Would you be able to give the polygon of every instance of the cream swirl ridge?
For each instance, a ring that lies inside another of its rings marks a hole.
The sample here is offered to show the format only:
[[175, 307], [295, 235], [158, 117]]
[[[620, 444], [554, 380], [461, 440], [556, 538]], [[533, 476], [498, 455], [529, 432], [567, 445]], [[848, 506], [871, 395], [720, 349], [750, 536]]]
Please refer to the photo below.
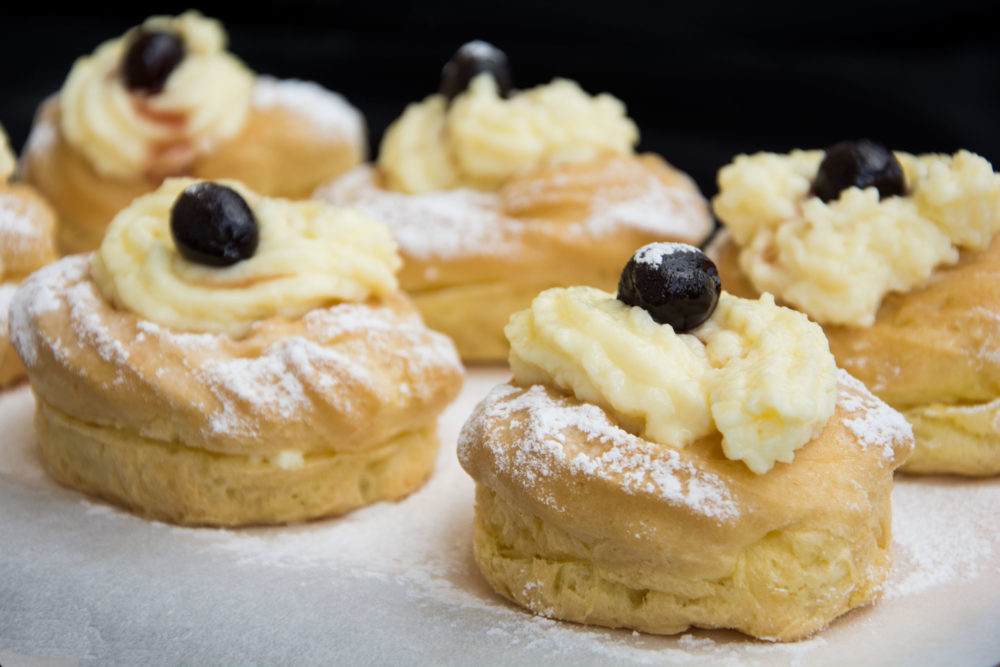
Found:
[[[241, 62], [225, 50], [226, 35], [219, 23], [192, 11], [177, 17], [152, 17], [120, 38], [104, 42], [92, 55], [81, 57], [75, 62], [59, 96], [61, 129], [68, 142], [85, 156], [97, 172], [103, 176], [123, 179], [178, 174], [185, 170], [195, 158], [236, 134], [244, 125], [250, 106], [253, 75]], [[121, 73], [121, 62], [127, 49], [139, 30], [171, 32], [179, 36], [187, 53], [170, 75], [161, 91], [154, 93], [131, 91], [125, 86]]]
[[494, 192], [515, 174], [539, 166], [571, 162], [585, 162], [601, 156], [631, 154], [638, 139], [638, 129], [625, 113], [625, 106], [609, 94], [590, 96], [574, 82], [563, 79], [517, 93], [507, 100], [500, 97], [495, 79], [482, 73], [449, 105], [441, 94], [431, 95], [421, 102], [409, 105], [402, 115], [388, 130], [380, 147], [378, 165], [389, 189], [415, 194], [462, 187]]
[[510, 364], [518, 384], [551, 384], [608, 410], [631, 431], [666, 446], [683, 447], [718, 430], [726, 458], [743, 461], [754, 473], [765, 474], [777, 461], [792, 462], [794, 451], [819, 434], [833, 413], [837, 397], [835, 363], [821, 329], [800, 313], [777, 306], [769, 294], [754, 302], [723, 293], [715, 312], [705, 324], [689, 333], [676, 334], [670, 326], [658, 324], [641, 308], [627, 306], [609, 293], [589, 287], [554, 288], [539, 295], [528, 310], [514, 314], [505, 332], [511, 344]]
[[198, 181], [191, 179], [169, 179], [156, 191], [137, 199], [112, 220], [102, 244], [92, 259], [93, 276], [107, 300], [144, 318], [179, 331], [220, 332], [241, 337], [256, 321], [275, 316], [296, 317], [316, 307], [344, 301], [366, 301], [398, 290], [395, 273], [402, 266], [396, 245], [385, 227], [359, 212], [314, 201], [297, 202], [261, 197], [235, 181], [226, 183], [244, 198], [256, 216], [259, 226], [259, 244], [254, 256], [224, 268], [206, 266], [183, 259], [171, 237], [170, 216], [173, 204], [183, 190]]

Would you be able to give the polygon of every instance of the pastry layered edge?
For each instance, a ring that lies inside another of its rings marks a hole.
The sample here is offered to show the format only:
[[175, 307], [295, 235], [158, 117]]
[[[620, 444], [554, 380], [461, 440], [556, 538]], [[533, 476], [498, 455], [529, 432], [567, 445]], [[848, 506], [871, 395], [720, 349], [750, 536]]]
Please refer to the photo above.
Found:
[[14, 345], [28, 373], [36, 399], [41, 448], [53, 476], [70, 485], [120, 503], [146, 515], [180, 523], [227, 525], [288, 522], [342, 513], [377, 500], [401, 498], [424, 482], [431, 472], [437, 445], [435, 421], [461, 388], [463, 370], [451, 341], [425, 328], [412, 304], [400, 293], [373, 302], [336, 304], [293, 319], [277, 317], [258, 322], [246, 337], [175, 332], [114, 308], [102, 298], [89, 272], [89, 255], [67, 257], [31, 275], [13, 297], [11, 329]]
[[464, 467], [477, 482], [474, 558], [496, 592], [542, 616], [669, 635], [691, 627], [735, 629], [759, 638], [787, 641], [807, 637], [849, 610], [877, 600], [890, 568], [892, 473], [913, 447], [907, 424], [856, 381], [842, 373], [838, 409], [821, 435], [797, 452], [795, 461], [757, 478], [740, 464], [722, 458], [716, 437], [679, 451], [626, 434], [599, 407], [576, 401], [549, 388], [503, 386], [481, 404], [463, 430], [458, 453]]
[[183, 525], [229, 526], [285, 523], [342, 514], [377, 501], [401, 499], [421, 486], [432, 473], [438, 445], [435, 426], [399, 434], [381, 442], [373, 442], [363, 450], [309, 455], [298, 465], [286, 468], [273, 461], [210, 452], [176, 443], [157, 442], [121, 428], [91, 424], [72, 418], [37, 397], [35, 422], [45, 467], [58, 482], [124, 506], [141, 515]]

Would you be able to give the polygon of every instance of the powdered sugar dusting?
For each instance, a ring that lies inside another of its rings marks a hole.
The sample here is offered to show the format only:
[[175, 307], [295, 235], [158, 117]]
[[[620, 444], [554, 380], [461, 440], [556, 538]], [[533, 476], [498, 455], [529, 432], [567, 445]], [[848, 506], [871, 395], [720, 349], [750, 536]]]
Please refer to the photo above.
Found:
[[[651, 494], [671, 503], [685, 506], [702, 515], [722, 520], [732, 520], [740, 515], [739, 508], [720, 477], [700, 470], [692, 464], [684, 461], [676, 450], [648, 442], [629, 433], [613, 423], [600, 407], [589, 403], [572, 404], [554, 400], [540, 384], [523, 391], [508, 385], [502, 385], [493, 390], [483, 401], [460, 435], [458, 456], [466, 461], [476, 444], [475, 437], [489, 437], [491, 425], [511, 422], [511, 426], [523, 427], [522, 435], [513, 441], [487, 440], [498, 466], [530, 486], [542, 478], [571, 473], [612, 482], [631, 494]], [[585, 447], [578, 450], [567, 436], [571, 430], [585, 435]]]
[[[510, 376], [504, 368], [472, 368], [466, 387], [441, 420], [441, 448], [434, 474], [425, 487], [399, 503], [380, 503], [339, 518], [292, 526], [239, 530], [184, 529], [146, 520], [60, 487], [45, 474], [35, 448], [31, 419], [33, 403], [28, 386], [0, 393], [0, 423], [6, 427], [0, 442], [0, 500], [10, 541], [5, 543], [4, 564], [14, 573], [42, 572], [53, 590], [81, 590], [91, 614], [69, 620], [62, 597], [36, 594], [42, 579], [9, 577], [9, 587], [22, 603], [20, 617], [41, 636], [56, 622], [80, 635], [91, 658], [108, 658], [109, 651], [158, 651], [159, 642], [146, 636], [128, 644], [116, 633], [111, 605], [130, 605], [145, 619], [151, 599], [170, 600], [170, 613], [157, 617], [160, 635], [187, 637], [171, 647], [180, 662], [205, 662], [206, 647], [228, 640], [236, 647], [252, 622], [282, 617], [282, 633], [270, 641], [275, 654], [261, 653], [258, 661], [278, 661], [290, 655], [319, 662], [330, 655], [368, 655], [376, 645], [389, 662], [461, 661], [488, 664], [557, 662], [561, 664], [814, 665], [912, 663], [916, 655], [934, 664], [983, 664], [982, 638], [956, 637], [953, 630], [966, 626], [963, 613], [979, 618], [996, 609], [1000, 558], [1000, 531], [995, 530], [1000, 487], [996, 480], [968, 481], [898, 475], [893, 496], [894, 564], [882, 601], [842, 617], [811, 639], [786, 644], [754, 641], [731, 631], [699, 631], [664, 637], [562, 622], [535, 616], [504, 601], [486, 586], [471, 556], [474, 484], [458, 465], [453, 447], [461, 424], [488, 389]], [[359, 619], [356, 634], [338, 624], [339, 635], [314, 632], [316, 627], [348, 616]], [[969, 607], [968, 587], [980, 588], [990, 608]], [[87, 567], [53, 566], [93, 555]], [[204, 618], [214, 620], [203, 632], [192, 622]], [[919, 638], [931, 628], [929, 649], [921, 647]], [[159, 566], [163, 576], [147, 577], [150, 568]], [[97, 578], [98, 571], [110, 571], [122, 575]], [[99, 639], [105, 629], [114, 642]], [[233, 614], [219, 614], [220, 603]]]
[[842, 369], [838, 369], [838, 380], [841, 385], [852, 389], [852, 393], [840, 392], [839, 405], [847, 412], [861, 414], [843, 419], [843, 423], [855, 436], [859, 444], [865, 448], [877, 448], [881, 450], [884, 463], [894, 458], [894, 447], [898, 444], [914, 438], [912, 428], [902, 415], [872, 394], [865, 385]]
[[625, 186], [598, 191], [592, 203], [588, 217], [580, 225], [588, 234], [599, 236], [612, 234], [620, 229], [634, 229], [663, 237], [686, 238], [698, 241], [709, 234], [711, 226], [708, 216], [700, 213], [704, 206], [701, 196], [694, 191], [665, 185], [658, 178], [648, 175], [640, 181], [634, 181]]
[[254, 106], [263, 108], [274, 107], [283, 107], [300, 114], [318, 129], [324, 131], [329, 137], [338, 138], [357, 147], [361, 146], [365, 139], [365, 130], [364, 121], [359, 111], [352, 106], [340, 95], [311, 82], [292, 79], [281, 80], [266, 76], [259, 76], [254, 87], [252, 102]]
[[0, 244], [6, 253], [17, 255], [26, 252], [32, 247], [37, 246], [42, 234], [42, 230], [36, 223], [42, 213], [36, 209], [33, 203], [27, 202], [23, 198], [10, 193], [2, 192], [0, 196]]
[[[30, 368], [36, 365], [39, 347], [42, 341], [34, 323], [37, 318], [61, 308], [63, 303], [61, 291], [66, 285], [78, 281], [84, 277], [89, 270], [89, 256], [80, 256], [68, 257], [42, 268], [23, 281], [14, 296], [10, 306], [10, 329], [11, 339], [24, 365]], [[53, 348], [58, 352], [60, 341], [56, 340]]]
[[990, 481], [983, 481], [905, 477], [897, 481], [893, 499], [893, 548], [897, 562], [886, 588], [887, 599], [903, 597], [953, 582], [973, 580], [990, 568], [998, 569], [997, 557], [1000, 552], [1000, 521], [997, 517], [997, 504], [1000, 499], [1000, 485]]
[[635, 263], [657, 266], [663, 263], [665, 257], [681, 252], [696, 253], [700, 253], [699, 249], [688, 244], [661, 242], [648, 244], [640, 248], [634, 255]]
[[363, 165], [317, 191], [315, 196], [335, 204], [357, 208], [387, 225], [406, 255], [423, 259], [449, 259], [472, 255], [498, 255], [513, 251], [517, 247], [510, 239], [516, 237], [524, 223], [503, 217], [500, 212], [500, 201], [496, 195], [461, 189], [417, 195], [411, 195], [384, 190], [376, 187], [374, 168]]
[[[420, 259], [449, 259], [473, 256], [498, 256], [517, 252], [537, 220], [527, 217], [520, 218], [505, 214], [504, 205], [515, 211], [532, 203], [545, 203], [549, 188], [557, 198], [563, 196], [561, 188], [569, 183], [566, 176], [559, 174], [519, 184], [517, 190], [505, 190], [503, 195], [459, 189], [413, 195], [389, 191], [378, 187], [374, 167], [361, 166], [328, 185], [318, 189], [314, 196], [337, 205], [356, 207], [388, 226], [405, 254]], [[595, 195], [587, 204], [586, 218], [566, 224], [562, 233], [569, 237], [587, 236], [599, 239], [623, 229], [633, 229], [663, 237], [699, 240], [709, 233], [710, 222], [704, 211], [704, 202], [696, 191], [669, 186], [643, 171], [639, 181], [603, 187], [585, 180], [584, 185], [595, 187]]]

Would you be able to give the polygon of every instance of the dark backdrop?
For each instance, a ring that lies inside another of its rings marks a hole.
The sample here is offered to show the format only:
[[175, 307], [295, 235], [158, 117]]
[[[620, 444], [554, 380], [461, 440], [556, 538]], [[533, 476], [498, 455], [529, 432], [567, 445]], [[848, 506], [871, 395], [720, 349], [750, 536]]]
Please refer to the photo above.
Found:
[[[972, 149], [996, 163], [1000, 148], [1000, 1], [901, 2], [844, 0], [829, 2], [601, 2], [555, 3], [542, 0], [407, 2], [293, 0], [266, 4], [201, 2], [201, 11], [223, 20], [229, 30], [232, 50], [258, 72], [315, 80], [345, 95], [367, 115], [373, 146], [406, 103], [437, 89], [439, 69], [459, 44], [474, 37], [490, 40], [508, 52], [519, 88], [562, 76], [576, 79], [589, 92], [609, 91], [625, 101], [642, 134], [641, 148], [656, 151], [693, 175], [707, 195], [715, 192], [715, 171], [737, 152], [822, 147], [844, 138], [867, 136], [894, 148], [918, 152]], [[153, 13], [178, 13], [189, 5], [135, 3], [130, 11], [44, 5], [0, 8], [0, 116], [17, 148], [25, 140], [36, 104], [60, 85], [74, 59]]]

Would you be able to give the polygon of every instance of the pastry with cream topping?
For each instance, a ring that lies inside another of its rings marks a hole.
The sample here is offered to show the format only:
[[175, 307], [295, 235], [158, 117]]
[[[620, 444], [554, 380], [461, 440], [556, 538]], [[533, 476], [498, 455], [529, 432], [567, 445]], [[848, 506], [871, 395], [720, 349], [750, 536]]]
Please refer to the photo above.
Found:
[[452, 342], [425, 327], [412, 303], [399, 291], [395, 274], [401, 262], [388, 230], [362, 213], [317, 202], [266, 198], [238, 183], [167, 179], [155, 192], [140, 197], [114, 218], [98, 251], [65, 258], [33, 274], [15, 293], [11, 311], [11, 334], [36, 396], [36, 423], [46, 468], [61, 482], [98, 495], [149, 517], [183, 524], [224, 525], [281, 523], [339, 514], [376, 501], [398, 499], [418, 488], [430, 475], [437, 451], [436, 418], [459, 391], [463, 370]]
[[977, 476], [1000, 474], [1000, 354], [1000, 234], [1000, 178], [986, 160], [965, 150], [949, 155], [915, 155], [890, 151], [870, 141], [841, 142], [825, 151], [793, 151], [786, 155], [763, 153], [739, 156], [719, 173], [720, 192], [712, 204], [726, 230], [709, 249], [730, 292], [749, 298], [768, 291], [780, 302], [801, 310], [823, 327], [839, 365], [864, 382], [878, 396], [903, 413], [914, 427], [916, 450], [903, 469], [915, 473], [949, 473]]
[[54, 236], [55, 217], [51, 209], [32, 187], [10, 181], [16, 169], [16, 161], [9, 147], [4, 129], [0, 126], [0, 388], [25, 377], [25, 372], [10, 342], [8, 316], [10, 303], [19, 282], [34, 270], [56, 259]]
[[352, 168], [366, 156], [366, 133], [362, 115], [338, 95], [309, 82], [256, 75], [226, 49], [226, 33], [218, 22], [191, 11], [176, 17], [155, 16], [75, 62], [61, 90], [40, 106], [23, 157], [24, 177], [49, 199], [59, 215], [58, 240], [62, 253], [94, 250], [101, 242], [103, 231], [115, 214], [135, 198], [156, 189], [166, 176], [237, 179], [264, 195], [305, 199], [320, 184]]
[[529, 309], [513, 315], [507, 328], [514, 380], [498, 387], [480, 403], [461, 431], [458, 453], [463, 466], [476, 482], [474, 554], [481, 571], [497, 593], [539, 614], [562, 619], [669, 635], [691, 627], [735, 629], [758, 638], [785, 641], [807, 637], [850, 609], [876, 601], [890, 566], [892, 475], [912, 449], [912, 432], [905, 420], [835, 364], [821, 329], [800, 313], [777, 305], [769, 295], [751, 301], [722, 292], [715, 268], [696, 248], [680, 244], [651, 244], [637, 252], [622, 274], [618, 295], [587, 287], [555, 288], [539, 294]]
[[494, 362], [504, 361], [509, 347], [502, 331], [511, 313], [527, 307], [537, 293], [549, 287], [585, 284], [612, 289], [622, 264], [636, 247], [654, 241], [702, 242], [713, 226], [704, 200], [691, 179], [654, 154], [636, 154], [638, 131], [619, 100], [607, 94], [589, 95], [574, 82], [563, 79], [525, 90], [514, 90], [505, 54], [484, 42], [471, 42], [460, 49], [442, 72], [441, 92], [409, 106], [385, 133], [375, 164], [361, 166], [321, 189], [315, 195], [334, 204], [356, 206], [390, 226], [405, 260], [400, 282], [423, 313], [428, 325], [453, 337], [465, 361]]

